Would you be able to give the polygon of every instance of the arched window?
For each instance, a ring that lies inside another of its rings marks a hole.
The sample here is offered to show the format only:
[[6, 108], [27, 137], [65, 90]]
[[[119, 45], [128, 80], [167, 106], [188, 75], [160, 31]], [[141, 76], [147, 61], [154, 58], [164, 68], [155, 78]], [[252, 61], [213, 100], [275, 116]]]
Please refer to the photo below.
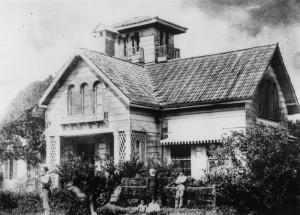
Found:
[[136, 50], [139, 51], [139, 47], [140, 43], [139, 33], [137, 32], [134, 33], [134, 38], [136, 45]]
[[81, 85], [81, 91], [80, 89], [81, 97], [81, 112], [82, 114], [86, 114], [90, 113], [89, 109], [90, 109], [89, 95], [88, 88], [88, 84], [85, 83]]
[[96, 82], [94, 85], [93, 89], [94, 97], [94, 108], [93, 112], [96, 113], [103, 113], [103, 105], [102, 88], [102, 84], [100, 82]]
[[141, 160], [141, 157], [140, 144], [140, 140], [137, 140], [135, 146], [135, 154], [137, 157], [138, 155]]
[[75, 103], [76, 105], [75, 98], [76, 100], [75, 93], [75, 87], [74, 85], [70, 85], [68, 89], [68, 115], [74, 115], [76, 112], [76, 108]]
[[279, 119], [278, 118], [278, 115], [279, 103], [277, 86], [275, 82], [271, 80], [268, 79], [260, 84], [258, 94], [258, 116], [264, 118], [275, 120]]

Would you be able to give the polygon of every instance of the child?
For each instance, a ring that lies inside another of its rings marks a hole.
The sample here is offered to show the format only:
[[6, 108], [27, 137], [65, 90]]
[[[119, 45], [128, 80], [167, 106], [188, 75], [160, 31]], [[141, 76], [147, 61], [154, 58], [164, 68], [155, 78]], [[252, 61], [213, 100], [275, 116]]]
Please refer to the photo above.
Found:
[[158, 213], [159, 211], [160, 213], [161, 208], [160, 210], [160, 206], [154, 198], [153, 198], [151, 203], [149, 203], [149, 204], [146, 211], [148, 211], [146, 212], [152, 215], [153, 213], [153, 215]]
[[139, 204], [137, 208], [135, 208], [135, 211], [139, 214], [143, 215], [146, 214], [147, 205], [146, 205], [144, 200], [142, 198], [140, 201], [140, 206]]

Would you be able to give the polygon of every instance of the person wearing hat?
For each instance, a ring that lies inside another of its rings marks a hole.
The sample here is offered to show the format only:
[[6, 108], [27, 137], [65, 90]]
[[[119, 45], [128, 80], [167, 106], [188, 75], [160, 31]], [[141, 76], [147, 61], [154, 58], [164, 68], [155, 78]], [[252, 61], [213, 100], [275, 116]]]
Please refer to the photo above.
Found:
[[42, 186], [41, 193], [41, 195], [43, 203], [44, 213], [46, 215], [50, 215], [50, 209], [49, 200], [51, 193], [50, 187], [51, 185], [51, 180], [50, 176], [48, 172], [49, 170], [47, 165], [42, 163], [41, 168], [40, 182]]
[[158, 187], [158, 180], [156, 176], [156, 172], [155, 169], [149, 169], [149, 175], [146, 179], [146, 186], [149, 196], [151, 200], [154, 199], [156, 200], [157, 199]]

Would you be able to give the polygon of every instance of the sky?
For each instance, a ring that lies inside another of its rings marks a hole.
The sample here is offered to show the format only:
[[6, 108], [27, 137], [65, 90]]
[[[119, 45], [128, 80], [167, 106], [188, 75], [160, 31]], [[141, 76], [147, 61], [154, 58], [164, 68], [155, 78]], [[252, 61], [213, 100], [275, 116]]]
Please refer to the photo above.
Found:
[[[210, 54], [262, 45], [278, 43], [287, 69], [300, 102], [300, 0], [156, 0], [110, 0], [88, 1], [0, 1], [0, 108], [0, 115], [18, 93], [30, 83], [37, 80], [42, 80], [49, 76], [57, 74], [63, 65], [75, 51], [76, 47], [83, 47], [97, 50], [96, 39], [90, 35], [99, 22], [108, 25], [133, 17], [146, 15], [152, 17], [156, 16], [188, 28], [187, 33], [175, 36], [175, 46], [181, 49], [181, 58]], [[289, 119], [300, 119], [300, 115], [295, 115]]]

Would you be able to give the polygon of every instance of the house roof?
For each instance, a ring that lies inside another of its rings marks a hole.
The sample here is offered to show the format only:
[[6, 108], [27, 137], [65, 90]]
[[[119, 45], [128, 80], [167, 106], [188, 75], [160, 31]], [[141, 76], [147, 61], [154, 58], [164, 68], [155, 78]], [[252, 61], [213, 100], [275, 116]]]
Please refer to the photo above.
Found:
[[112, 57], [105, 54], [85, 49], [81, 49], [83, 54], [100, 70], [104, 73], [104, 75], [112, 81], [114, 85], [118, 87], [129, 99], [132, 102], [143, 104], [154, 105], [158, 105], [157, 99], [155, 98], [149, 76], [147, 74], [144, 67], [140, 66], [136, 64], [127, 62], [127, 61]]
[[113, 24], [113, 28], [114, 28], [119, 31], [120, 31], [131, 28], [139, 27], [141, 26], [154, 24], [163, 25], [163, 26], [168, 28], [175, 34], [183, 33], [186, 32], [187, 28], [183, 27], [173, 23], [160, 18], [158, 16], [154, 17], [146, 16], [139, 16], [135, 17]]
[[[200, 104], [211, 104], [252, 99], [257, 87], [269, 65], [273, 66], [283, 92], [288, 108], [289, 114], [299, 113], [299, 104], [279, 51], [278, 45], [274, 44], [246, 49], [210, 55], [167, 61], [166, 63], [150, 64], [143, 66], [138, 65], [113, 57], [97, 52], [85, 49], [80, 49], [80, 56], [85, 60], [106, 80], [110, 82], [112, 86], [126, 97], [131, 104], [137, 104], [145, 106], [151, 106], [167, 108]], [[40, 104], [46, 104], [51, 96], [51, 85], [40, 101]], [[54, 82], [58, 82], [63, 76], [64, 71], [62, 71], [60, 76], [56, 78]], [[52, 88], [55, 89], [56, 83], [52, 83]]]
[[210, 102], [251, 98], [262, 75], [266, 69], [273, 55], [276, 45], [269, 45], [252, 48], [216, 54], [175, 60], [164, 63], [146, 66], [151, 78], [159, 103], [165, 106], [182, 104]]

